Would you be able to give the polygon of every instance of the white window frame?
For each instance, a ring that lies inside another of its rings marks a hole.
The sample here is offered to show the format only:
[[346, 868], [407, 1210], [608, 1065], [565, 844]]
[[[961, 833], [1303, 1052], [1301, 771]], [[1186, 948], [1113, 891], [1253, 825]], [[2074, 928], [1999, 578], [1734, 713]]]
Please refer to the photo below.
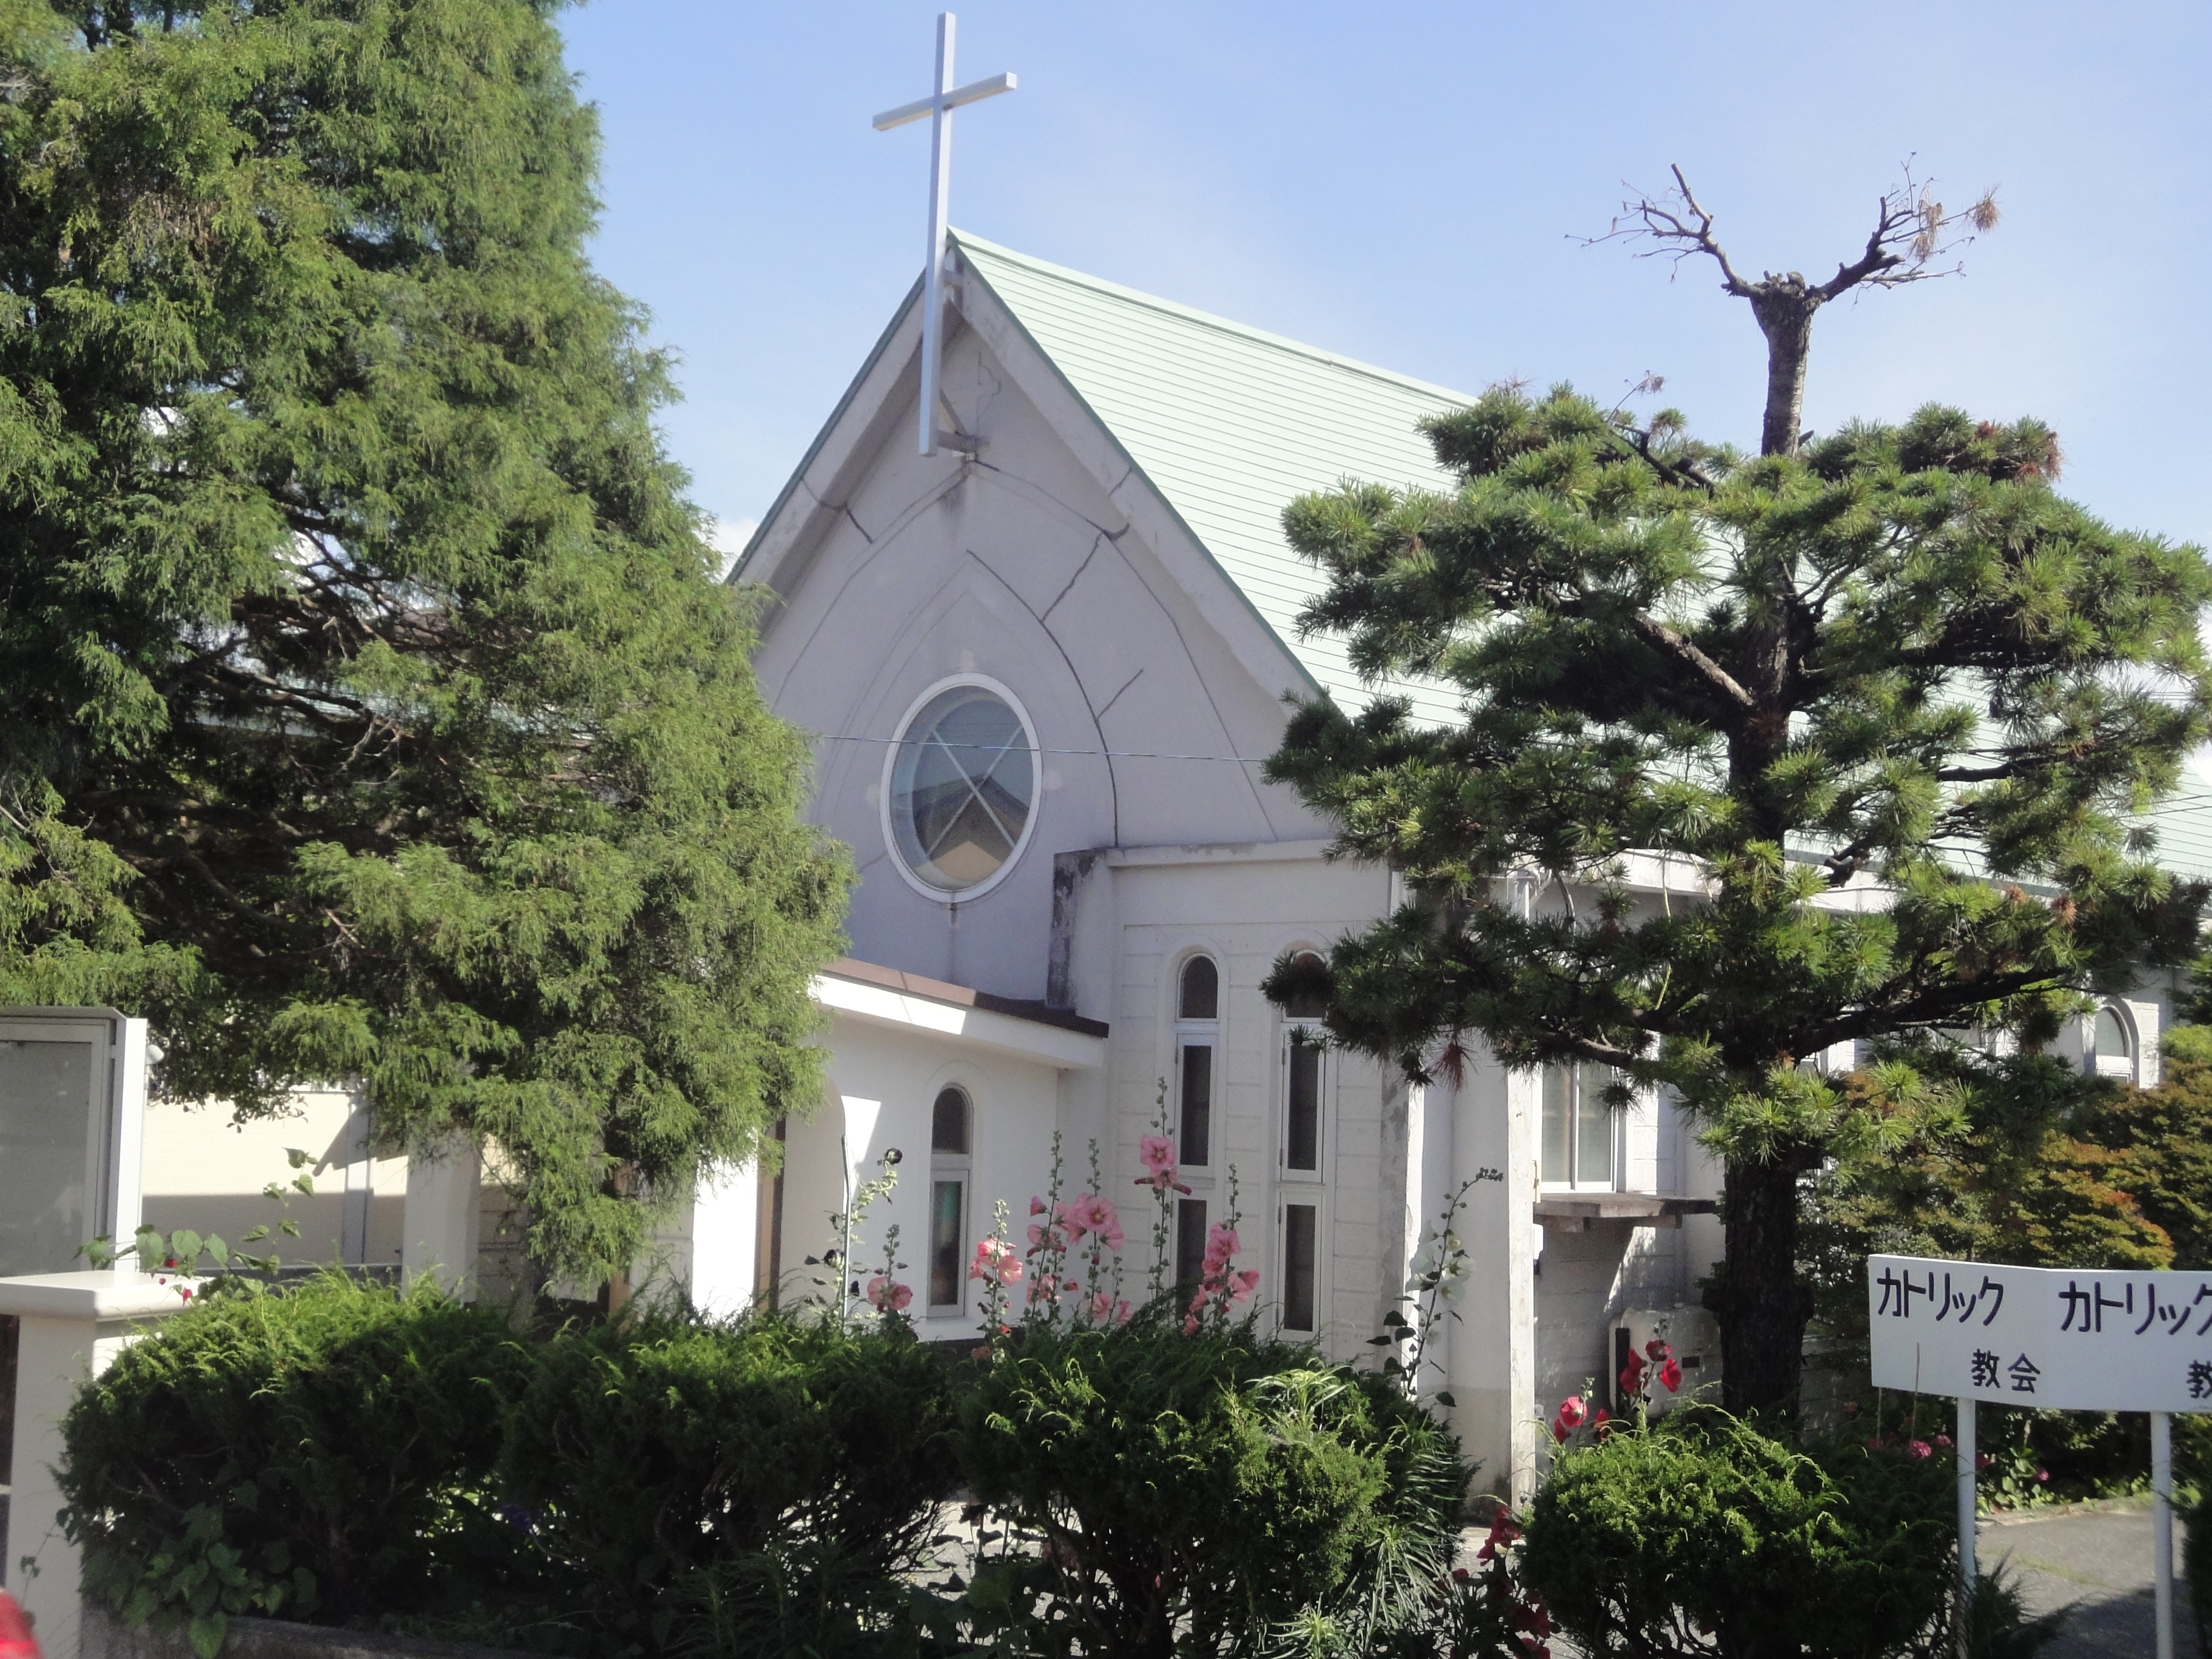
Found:
[[[2124, 1003], [2116, 1000], [2102, 1003], [2089, 1021], [2087, 1068], [2096, 1076], [2111, 1078], [2132, 1084], [2140, 1079], [2141, 1036], [2131, 1010]], [[2108, 1014], [2114, 1019], [2126, 1049], [2123, 1055], [2108, 1057], [2099, 1052], [2097, 1040], [2098, 1026], [2103, 1016]]]
[[[930, 1097], [929, 1191], [925, 1215], [922, 1297], [926, 1318], [964, 1318], [969, 1311], [966, 1272], [974, 1205], [974, 1152], [977, 1131], [976, 1091], [957, 1078], [939, 1081]], [[939, 1183], [954, 1179], [961, 1182], [961, 1202], [954, 1256], [953, 1300], [943, 1304], [933, 1301], [930, 1280], [934, 1270], [936, 1192]], [[934, 1121], [936, 1102], [947, 1090], [957, 1091], [966, 1103], [966, 1152], [939, 1152], [935, 1146]]]
[[[1281, 1182], [1303, 1186], [1323, 1185], [1333, 1174], [1333, 1103], [1336, 1069], [1334, 1051], [1324, 1043], [1325, 1031], [1317, 1019], [1284, 1019], [1277, 1046], [1277, 1091], [1279, 1103], [1277, 1135], [1277, 1172]], [[1291, 1067], [1293, 1048], [1303, 1035], [1316, 1057], [1316, 1169], [1294, 1169], [1291, 1164]]]
[[[891, 866], [914, 891], [945, 907], [970, 903], [988, 894], [1012, 874], [1034, 836], [1045, 805], [1044, 776], [1036, 728], [1024, 704], [1008, 686], [994, 678], [978, 673], [962, 673], [945, 678], [930, 684], [913, 700], [894, 729], [893, 741], [887, 744], [878, 786], [880, 830]], [[967, 686], [984, 690], [1000, 699], [1016, 715], [1030, 752], [1033, 796], [1023, 828], [1007, 857], [989, 877], [970, 887], [951, 891], [931, 884], [909, 868], [899, 843], [893, 818], [895, 769], [914, 721], [932, 701], [946, 691]]]
[[[1569, 1066], [1553, 1061], [1546, 1065], [1539, 1077], [1537, 1138], [1540, 1188], [1549, 1192], [1608, 1192], [1623, 1190], [1626, 1162], [1626, 1133], [1629, 1111], [1613, 1111], [1599, 1101], [1596, 1109], [1606, 1111], [1611, 1170], [1603, 1182], [1581, 1179], [1580, 1163], [1583, 1073], [1589, 1066], [1580, 1061]], [[1566, 1145], [1569, 1178], [1563, 1181], [1543, 1176], [1541, 1170], [1547, 1109], [1553, 1073], [1565, 1072], [1570, 1091]]]
[[[1171, 981], [1171, 1126], [1179, 1164], [1194, 1171], [1209, 1172], [1220, 1160], [1224, 1127], [1222, 1062], [1224, 1053], [1221, 1012], [1227, 990], [1219, 953], [1200, 947], [1177, 957]], [[1210, 1051], [1207, 1158], [1204, 1163], [1188, 1163], [1182, 1159], [1183, 1056], [1186, 1048], [1203, 1048]], [[1181, 1016], [1182, 979], [1191, 963], [1202, 956], [1212, 963], [1216, 975], [1216, 1016], [1212, 1020], [1185, 1019]]]
[[[1276, 1194], [1274, 1225], [1270, 1247], [1274, 1266], [1275, 1300], [1279, 1328], [1289, 1337], [1319, 1339], [1330, 1326], [1332, 1194], [1317, 1182], [1284, 1185]], [[1310, 1330], [1291, 1328], [1281, 1321], [1287, 1310], [1288, 1264], [1287, 1211], [1293, 1203], [1315, 1210], [1315, 1246], [1314, 1324]]]

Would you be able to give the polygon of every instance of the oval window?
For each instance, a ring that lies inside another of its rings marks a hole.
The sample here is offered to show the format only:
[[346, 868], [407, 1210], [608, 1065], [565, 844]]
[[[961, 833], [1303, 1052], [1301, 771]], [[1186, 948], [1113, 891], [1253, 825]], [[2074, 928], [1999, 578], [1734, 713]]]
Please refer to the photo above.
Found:
[[1013, 858], [1030, 821], [1034, 795], [1035, 761], [1024, 720], [1004, 700], [985, 687], [960, 684], [931, 697], [908, 723], [895, 752], [887, 805], [896, 847], [907, 869], [929, 887], [947, 894], [963, 892], [989, 881]]

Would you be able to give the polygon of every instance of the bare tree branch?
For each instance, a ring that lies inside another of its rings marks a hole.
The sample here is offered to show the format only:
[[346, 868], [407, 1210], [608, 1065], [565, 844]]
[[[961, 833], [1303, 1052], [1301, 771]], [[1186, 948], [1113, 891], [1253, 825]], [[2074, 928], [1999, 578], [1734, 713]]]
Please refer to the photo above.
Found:
[[1900, 181], [1879, 198], [1874, 226], [1857, 258], [1839, 262], [1835, 274], [1824, 283], [1810, 283], [1801, 272], [1765, 272], [1755, 282], [1741, 275], [1716, 234], [1716, 217], [1698, 199], [1679, 164], [1670, 168], [1674, 185], [1662, 193], [1635, 192], [1601, 235], [1583, 238], [1585, 246], [1616, 240], [1649, 242], [1636, 257], [1666, 257], [1674, 263], [1699, 255], [1711, 258], [1721, 270], [1723, 291], [1748, 301], [1769, 344], [1769, 379], [1761, 440], [1762, 454], [1795, 454], [1801, 441], [1802, 407], [1812, 317], [1820, 307], [1860, 286], [1887, 288], [1957, 272], [1958, 264], [1938, 270], [1932, 263], [1995, 228], [1999, 220], [1994, 186], [1963, 210], [1950, 211], [1933, 195], [1933, 181], [1917, 179], [1907, 157]]

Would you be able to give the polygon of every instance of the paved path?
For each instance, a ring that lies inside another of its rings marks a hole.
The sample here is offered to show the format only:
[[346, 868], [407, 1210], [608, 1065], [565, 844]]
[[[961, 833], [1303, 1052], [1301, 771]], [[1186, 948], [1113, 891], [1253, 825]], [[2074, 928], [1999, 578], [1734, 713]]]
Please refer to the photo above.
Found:
[[[2059, 1642], [2045, 1650], [2044, 1659], [2105, 1659], [2106, 1655], [2148, 1659], [2154, 1650], [2151, 1513], [2145, 1502], [1983, 1522], [1978, 1530], [1978, 1559], [1984, 1565], [2008, 1559], [2032, 1613], [2076, 1603]], [[2186, 1591], [2179, 1577], [2179, 1527], [2176, 1526], [2177, 1659], [2195, 1659], [2197, 1650]]]

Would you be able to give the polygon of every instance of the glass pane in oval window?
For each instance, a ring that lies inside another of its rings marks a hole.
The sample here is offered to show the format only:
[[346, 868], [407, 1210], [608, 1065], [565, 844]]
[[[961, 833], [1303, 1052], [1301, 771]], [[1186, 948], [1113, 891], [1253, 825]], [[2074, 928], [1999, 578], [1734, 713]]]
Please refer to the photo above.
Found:
[[956, 687], [931, 700], [910, 724], [894, 763], [890, 817], [900, 854], [910, 870], [930, 886], [951, 893], [977, 885], [993, 876], [1011, 857], [1030, 816], [1034, 793], [1034, 760], [1019, 719], [1003, 701], [981, 687]]

